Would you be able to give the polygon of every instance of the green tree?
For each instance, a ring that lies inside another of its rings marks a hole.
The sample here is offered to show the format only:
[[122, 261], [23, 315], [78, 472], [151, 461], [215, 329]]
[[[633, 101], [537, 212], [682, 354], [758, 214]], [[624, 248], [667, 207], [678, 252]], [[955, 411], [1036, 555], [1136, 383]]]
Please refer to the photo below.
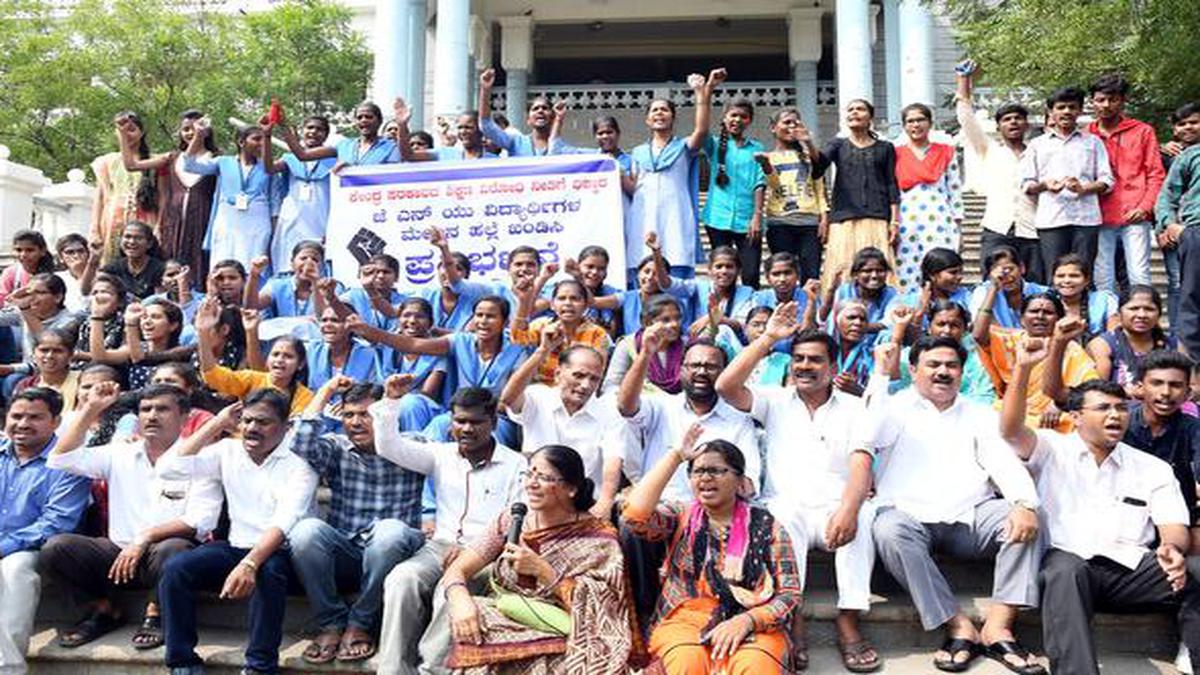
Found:
[[147, 125], [149, 141], [156, 150], [165, 150], [173, 141], [179, 113], [190, 108], [204, 110], [214, 121], [219, 140], [229, 147], [228, 117], [254, 121], [273, 96], [294, 112], [335, 114], [349, 109], [361, 99], [370, 75], [370, 55], [362, 37], [349, 28], [350, 11], [327, 0], [296, 0], [250, 16], [234, 16], [171, 0], [83, 0], [66, 12], [40, 0], [0, 0], [0, 107], [0, 143], [10, 146], [14, 160], [40, 168], [52, 177], [61, 178], [71, 168], [87, 166], [93, 157], [116, 149], [111, 120], [118, 111], [134, 110]]
[[1200, 95], [1200, 70], [1194, 66], [1195, 55], [1200, 52], [1200, 5], [1194, 0], [944, 0], [958, 31], [958, 36], [972, 57], [981, 63], [986, 82], [1002, 90], [1033, 88], [1040, 94], [1060, 85], [1086, 86], [1099, 74], [1116, 71], [1124, 74], [1136, 86], [1130, 101], [1130, 112], [1148, 121], [1162, 124], [1168, 112]]

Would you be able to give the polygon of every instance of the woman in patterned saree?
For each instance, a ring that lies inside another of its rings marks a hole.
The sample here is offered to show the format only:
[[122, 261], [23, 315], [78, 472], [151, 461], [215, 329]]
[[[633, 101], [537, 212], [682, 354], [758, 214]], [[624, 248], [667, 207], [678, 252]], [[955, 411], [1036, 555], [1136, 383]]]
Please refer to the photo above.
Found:
[[[447, 666], [469, 674], [560, 675], [583, 673], [591, 675], [621, 675], [628, 672], [634, 645], [634, 614], [617, 533], [608, 522], [589, 515], [594, 489], [577, 452], [564, 446], [550, 444], [531, 456], [524, 489], [529, 513], [524, 519], [520, 545], [505, 543], [512, 517], [506, 513], [478, 540], [464, 549], [447, 568], [438, 591], [445, 594], [454, 642]], [[494, 561], [492, 580], [494, 597], [471, 597], [465, 583]], [[502, 611], [508, 603], [516, 605], [518, 611]]]

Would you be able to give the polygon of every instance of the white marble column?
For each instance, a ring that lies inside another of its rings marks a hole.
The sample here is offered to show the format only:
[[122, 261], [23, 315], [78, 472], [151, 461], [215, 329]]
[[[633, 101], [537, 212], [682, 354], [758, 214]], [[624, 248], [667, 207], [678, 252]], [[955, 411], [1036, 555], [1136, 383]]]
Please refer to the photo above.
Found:
[[454, 116], [469, 108], [467, 91], [470, 54], [469, 50], [470, 0], [437, 0], [437, 27], [435, 51], [434, 115]]
[[506, 103], [504, 112], [511, 124], [521, 129], [525, 127], [529, 74], [533, 64], [533, 50], [532, 45], [533, 21], [531, 16], [507, 16], [498, 18], [501, 28], [501, 63], [506, 75]]
[[817, 108], [817, 64], [821, 57], [822, 51], [821, 18], [825, 10], [818, 8], [801, 8], [789, 11], [787, 18], [788, 23], [789, 55], [795, 89], [795, 104], [805, 123], [818, 139], [823, 138], [819, 124]]
[[835, 18], [836, 40], [836, 60], [839, 118], [841, 117], [849, 101], [858, 98], [872, 100], [872, 85], [873, 81], [871, 48], [872, 44], [872, 24], [868, 0], [836, 0]]
[[390, 110], [392, 100], [397, 96], [403, 97], [412, 111], [411, 129], [420, 129], [424, 127], [424, 113], [426, 4], [425, 0], [380, 0], [377, 6], [375, 40], [375, 67], [373, 97], [383, 110]]
[[900, 95], [902, 105], [918, 102], [933, 106], [937, 103], [935, 96], [932, 38], [932, 17], [921, 0], [901, 0], [899, 7]]

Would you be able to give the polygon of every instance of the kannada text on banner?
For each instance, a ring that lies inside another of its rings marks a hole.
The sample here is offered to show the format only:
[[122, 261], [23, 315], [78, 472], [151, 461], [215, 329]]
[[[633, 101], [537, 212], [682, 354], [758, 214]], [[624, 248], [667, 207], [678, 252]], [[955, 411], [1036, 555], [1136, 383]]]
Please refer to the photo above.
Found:
[[417, 288], [437, 283], [438, 253], [425, 234], [432, 225], [443, 229], [452, 250], [465, 254], [471, 261], [473, 280], [506, 280], [508, 255], [516, 246], [529, 245], [541, 252], [542, 263], [562, 263], [588, 245], [602, 245], [610, 255], [608, 283], [622, 289], [625, 284], [624, 238], [619, 173], [614, 159], [596, 154], [554, 157], [381, 165], [349, 168], [334, 177], [326, 246], [335, 277], [347, 285], [357, 285], [358, 267], [372, 255], [385, 252], [400, 260], [400, 287]]

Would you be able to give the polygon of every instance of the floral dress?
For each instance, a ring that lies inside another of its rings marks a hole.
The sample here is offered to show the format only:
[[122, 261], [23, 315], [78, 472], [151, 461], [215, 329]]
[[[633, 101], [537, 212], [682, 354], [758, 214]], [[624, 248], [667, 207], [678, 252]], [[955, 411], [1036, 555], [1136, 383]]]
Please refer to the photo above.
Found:
[[[898, 288], [902, 293], [921, 286], [921, 262], [928, 251], [934, 248], [946, 248], [958, 252], [960, 245], [959, 224], [964, 216], [961, 173], [956, 160], [951, 160], [937, 180], [930, 182], [919, 182], [906, 189], [901, 188], [899, 245], [896, 258]], [[913, 153], [909, 146], [901, 146], [896, 153]]]

